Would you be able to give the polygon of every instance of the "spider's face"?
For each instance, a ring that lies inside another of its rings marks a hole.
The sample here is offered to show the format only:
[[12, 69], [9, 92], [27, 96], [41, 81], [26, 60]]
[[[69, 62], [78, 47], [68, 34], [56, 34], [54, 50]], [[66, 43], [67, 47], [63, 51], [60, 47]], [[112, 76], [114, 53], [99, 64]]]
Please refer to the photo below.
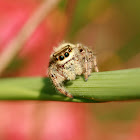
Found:
[[74, 45], [65, 43], [65, 45], [64, 43], [62, 47], [61, 44], [59, 48], [60, 48], [60, 49], [56, 51], [53, 55], [53, 58], [57, 64], [62, 65], [69, 61], [73, 58], [74, 54], [74, 50], [73, 49]]

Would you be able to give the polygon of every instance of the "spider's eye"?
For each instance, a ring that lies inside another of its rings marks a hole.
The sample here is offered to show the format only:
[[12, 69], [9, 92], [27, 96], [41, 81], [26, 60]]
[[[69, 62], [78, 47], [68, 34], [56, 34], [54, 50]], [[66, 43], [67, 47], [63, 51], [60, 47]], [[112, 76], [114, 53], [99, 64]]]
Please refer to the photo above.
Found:
[[57, 62], [58, 60], [58, 58], [56, 57]]
[[64, 59], [64, 56], [59, 56], [59, 59], [62, 60]]
[[66, 52], [64, 55], [66, 56], [64, 57], [68, 57], [69, 55], [70, 54]]
[[84, 49], [80, 49], [80, 52], [84, 51], [82, 50]]

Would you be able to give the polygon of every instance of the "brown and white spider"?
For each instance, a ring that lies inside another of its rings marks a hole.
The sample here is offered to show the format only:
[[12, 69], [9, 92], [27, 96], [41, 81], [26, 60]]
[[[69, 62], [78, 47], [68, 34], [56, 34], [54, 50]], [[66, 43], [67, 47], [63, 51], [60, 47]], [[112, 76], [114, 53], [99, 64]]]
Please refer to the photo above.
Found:
[[62, 43], [56, 48], [54, 48], [54, 53], [51, 54], [50, 59], [48, 71], [48, 74], [56, 88], [58, 90], [63, 94], [71, 98], [74, 97], [64, 88], [63, 83], [66, 80], [75, 80], [77, 74], [78, 75], [84, 74], [85, 80], [86, 81], [87, 81], [94, 67], [95, 71], [98, 72], [97, 62], [96, 61], [96, 57], [93, 53], [88, 47], [84, 46], [81, 44], [76, 44], [76, 45], [69, 43]]

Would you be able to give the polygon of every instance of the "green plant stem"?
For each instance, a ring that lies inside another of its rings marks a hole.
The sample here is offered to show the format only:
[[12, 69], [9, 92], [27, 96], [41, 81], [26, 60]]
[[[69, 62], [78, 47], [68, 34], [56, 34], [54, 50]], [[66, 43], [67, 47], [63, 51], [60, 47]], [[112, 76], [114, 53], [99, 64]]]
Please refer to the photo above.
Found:
[[81, 102], [102, 102], [111, 101], [132, 100], [136, 100], [140, 99], [140, 68], [136, 68], [138, 69], [132, 69], [113, 71], [102, 72], [96, 73], [94, 72], [89, 78], [87, 82], [85, 82], [83, 77], [79, 76], [76, 80], [72, 81], [65, 82], [65, 85], [66, 89], [75, 97], [72, 99], [66, 97], [58, 92], [53, 85], [50, 79], [48, 78], [42, 78], [38, 77], [30, 78], [9, 78], [1, 79], [0, 82], [0, 100], [41, 100], [56, 101], [60, 101]]

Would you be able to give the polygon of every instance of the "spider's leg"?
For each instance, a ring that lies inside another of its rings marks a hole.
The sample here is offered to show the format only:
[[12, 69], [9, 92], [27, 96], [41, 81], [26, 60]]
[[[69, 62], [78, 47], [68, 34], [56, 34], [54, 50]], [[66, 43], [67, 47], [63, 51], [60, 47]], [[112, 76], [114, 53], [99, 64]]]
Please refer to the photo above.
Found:
[[68, 92], [66, 90], [62, 84], [62, 83], [65, 79], [65, 77], [60, 73], [52, 68], [49, 68], [49, 69], [48, 73], [50, 78], [51, 78], [53, 83], [58, 91], [65, 95], [66, 96], [71, 97], [69, 98], [73, 98], [73, 96]]
[[94, 67], [95, 72], [99, 72], [96, 59], [96, 56], [94, 55], [93, 54], [90, 50], [89, 52], [89, 56], [88, 54], [89, 58], [88, 59], [89, 61], [88, 62], [89, 66], [88, 75], [89, 77]]
[[92, 71], [94, 66], [95, 71], [98, 72], [98, 69], [96, 60], [96, 56], [94, 56], [92, 51], [88, 48], [87, 47], [82, 45], [83, 44], [77, 44], [78, 46], [79, 51], [81, 52], [84, 65], [83, 64], [84, 69], [84, 73], [85, 81], [87, 81], [89, 76], [90, 76], [90, 75]]
[[84, 46], [81, 44], [77, 44], [79, 50], [81, 54], [81, 57], [83, 65], [83, 71], [85, 79], [86, 82], [88, 80], [89, 72], [88, 73], [89, 69], [89, 60], [88, 56], [89, 58], [88, 53], [88, 48]]
[[88, 61], [87, 48], [85, 51], [84, 61], [84, 65], [85, 71], [84, 73], [85, 81], [89, 80], [88, 79], [88, 75], [89, 77], [88, 73], [89, 67]]
[[93, 64], [95, 71], [95, 72], [99, 72], [99, 70], [97, 64], [96, 56], [93, 56]]
[[93, 52], [90, 50], [88, 50], [88, 76], [90, 76], [92, 72], [93, 68]]

